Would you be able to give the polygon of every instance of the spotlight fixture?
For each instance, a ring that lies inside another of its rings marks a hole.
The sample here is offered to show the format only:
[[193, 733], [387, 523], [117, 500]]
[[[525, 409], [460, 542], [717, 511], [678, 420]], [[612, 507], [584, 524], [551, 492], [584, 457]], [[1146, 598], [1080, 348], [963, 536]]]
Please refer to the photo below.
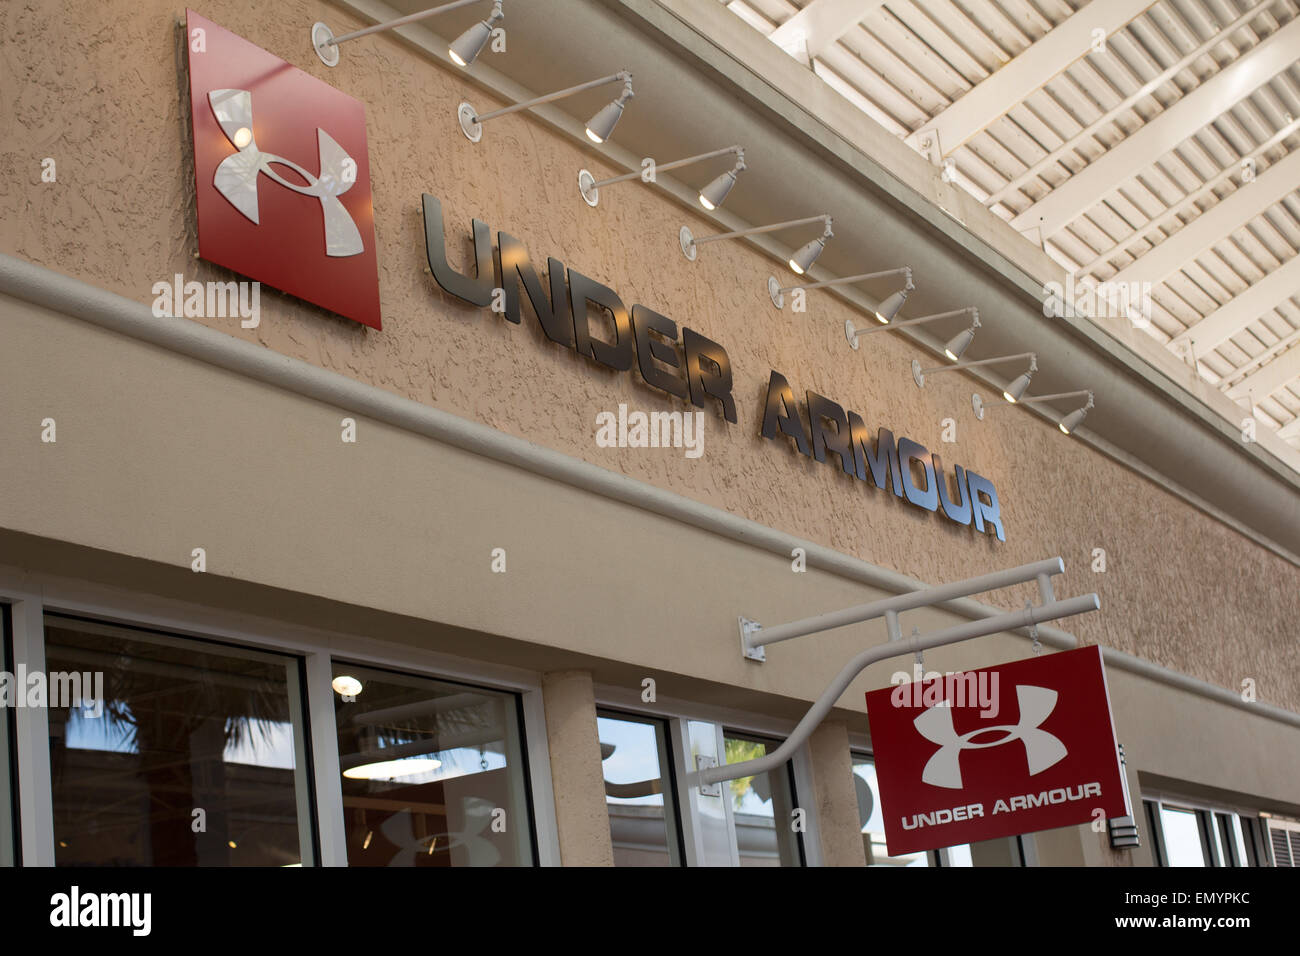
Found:
[[[895, 322], [868, 328], [858, 329], [851, 319], [845, 320], [845, 332], [846, 338], [853, 349], [857, 350], [859, 346], [858, 337], [869, 334], [891, 331], [902, 328], [958, 316], [969, 312], [972, 317], [972, 326], [948, 342], [946, 350], [950, 358], [958, 359], [973, 338], [975, 329], [980, 327], [978, 309], [974, 307], [967, 307], [962, 309], [926, 316], [901, 322]], [[881, 318], [879, 309], [876, 318]]]
[[924, 387], [926, 375], [1027, 359], [1031, 360], [1028, 371], [1017, 378], [1004, 392], [1004, 399], [1013, 404], [1023, 393], [1028, 386], [1033, 374], [1037, 369], [1036, 355], [1032, 353], [1021, 353], [1012, 355], [923, 369], [917, 359], [911, 362], [912, 377], [918, 387]]
[[1016, 404], [1035, 405], [1067, 398], [1088, 397], [1085, 405], [1060, 419], [1057, 426], [1063, 434], [1070, 435], [1082, 421], [1089, 410], [1095, 407], [1094, 394], [1090, 389], [1069, 392], [1037, 397], [1020, 398], [1018, 402], [1005, 401], [984, 403], [978, 394], [972, 395], [972, 406], [978, 419], [982, 420], [986, 410]]
[[[432, 16], [483, 1], [481, 0], [453, 0], [455, 1], [336, 37], [324, 22], [316, 22], [311, 29], [311, 42], [318, 56], [325, 65], [332, 67], [340, 62], [339, 46], [343, 43], [364, 36], [407, 25]], [[448, 56], [459, 67], [468, 67], [475, 60], [487, 42], [495, 25], [504, 19], [501, 0], [493, 0], [493, 8], [488, 18], [474, 25], [463, 33], [449, 46]]]
[[1089, 391], [1087, 403], [1081, 408], [1076, 410], [1068, 415], [1058, 423], [1058, 427], [1064, 435], [1070, 435], [1078, 426], [1086, 416], [1087, 412], [1094, 406], [1093, 395]]
[[893, 293], [885, 302], [889, 302], [897, 297], [899, 305], [894, 307], [895, 313], [907, 294], [915, 288], [912, 279], [911, 267], [902, 267], [888, 270], [786, 287], [781, 287], [775, 276], [768, 276], [768, 291], [773, 304], [779, 309], [783, 309], [785, 293], [800, 289], [804, 290], [823, 288], [855, 283], [888, 276], [901, 274], [905, 276], [905, 288], [900, 292]]
[[955, 361], [959, 360], [974, 338], [974, 326], [959, 333], [945, 344], [944, 353], [950, 360]]
[[[713, 210], [720, 206], [737, 180], [737, 174], [745, 169], [744, 150], [739, 146], [732, 146], [653, 167], [656, 173], [671, 170], [690, 164], [733, 153], [737, 156], [733, 169], [718, 176], [698, 193], [698, 200], [705, 209]], [[577, 177], [581, 196], [589, 206], [595, 207], [599, 201], [599, 191], [601, 187], [642, 177], [641, 170], [598, 181], [588, 170], [582, 169]]]
[[832, 217], [826, 214], [720, 234], [695, 238], [687, 226], [680, 227], [679, 242], [684, 256], [691, 261], [696, 261], [698, 246], [706, 243], [751, 235], [766, 233], [816, 222], [824, 222], [824, 231], [822, 236], [806, 244], [791, 256], [788, 261], [790, 268], [798, 274], [803, 274], [812, 264], [821, 253], [827, 239], [833, 237], [832, 224]]
[[887, 324], [893, 320], [905, 302], [908, 293], [914, 289], [911, 279], [910, 269], [908, 270], [907, 283], [904, 289], [894, 292], [878, 305], [875, 311], [876, 318], [883, 324]]
[[459, 104], [457, 115], [462, 130], [470, 141], [476, 143], [480, 141], [482, 134], [481, 124], [494, 118], [554, 101], [581, 92], [617, 81], [622, 81], [625, 87], [619, 96], [600, 110], [586, 125], [586, 135], [592, 142], [600, 144], [609, 138], [622, 114], [627, 100], [634, 96], [631, 73], [626, 70], [618, 73], [480, 115], [466, 101]]
[[490, 39], [494, 26], [504, 18], [502, 10], [502, 0], [494, 0], [493, 9], [487, 20], [480, 21], [466, 30], [449, 47], [448, 56], [459, 66], [465, 68], [472, 64]]

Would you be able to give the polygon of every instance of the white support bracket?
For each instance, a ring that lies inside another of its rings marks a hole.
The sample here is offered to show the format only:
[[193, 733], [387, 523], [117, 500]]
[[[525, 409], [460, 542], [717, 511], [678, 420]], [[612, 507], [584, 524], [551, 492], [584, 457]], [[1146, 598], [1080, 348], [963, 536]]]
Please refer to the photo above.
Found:
[[765, 662], [765, 648], [761, 645], [751, 645], [751, 638], [763, 629], [761, 623], [742, 617], [738, 618], [740, 641], [743, 656], [747, 659], [759, 662]]
[[[699, 786], [699, 793], [706, 796], [721, 797], [722, 793], [721, 782], [703, 782], [702, 776]], [[696, 771], [702, 771], [719, 766], [717, 758], [711, 755], [698, 754], [696, 758]]]
[[[1032, 627], [1039, 623], [1098, 610], [1100, 603], [1098, 596], [1094, 593], [958, 624], [929, 634], [888, 641], [864, 650], [845, 665], [783, 743], [762, 757], [738, 763], [699, 769], [689, 776], [690, 782], [704, 785], [764, 773], [783, 765], [803, 745], [859, 673], [877, 661], [939, 647], [1003, 631]], [[805, 634], [842, 625], [833, 615], [824, 615], [819, 626], [809, 626], [804, 622], [797, 622]]]

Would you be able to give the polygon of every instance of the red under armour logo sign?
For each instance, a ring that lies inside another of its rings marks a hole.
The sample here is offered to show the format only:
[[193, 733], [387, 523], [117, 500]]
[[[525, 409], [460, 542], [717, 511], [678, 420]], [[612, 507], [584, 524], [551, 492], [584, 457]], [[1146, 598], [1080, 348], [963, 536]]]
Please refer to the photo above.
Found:
[[[960, 757], [963, 750], [977, 750], [1019, 742], [1024, 746], [1028, 774], [1032, 777], [1051, 767], [1067, 756], [1067, 750], [1058, 737], [1039, 728], [1055, 708], [1058, 697], [1056, 690], [1020, 684], [1016, 689], [1019, 706], [1020, 721], [1014, 725], [981, 726], [959, 735], [954, 728], [952, 707], [946, 703], [929, 708], [914, 719], [914, 728], [926, 739], [941, 746], [927, 761], [922, 774], [922, 781], [933, 786], [962, 790], [963, 780], [960, 767]], [[1002, 734], [995, 739], [980, 741], [974, 739], [991, 733]]]
[[869, 692], [866, 699], [888, 853], [892, 856], [1077, 824], [1126, 817], [1130, 812], [1114, 732], [1102, 656], [1099, 647], [1090, 646], [963, 672], [942, 674]]
[[381, 328], [377, 262], [364, 107], [360, 102], [191, 11], [187, 13], [187, 38], [200, 257], [376, 329]]

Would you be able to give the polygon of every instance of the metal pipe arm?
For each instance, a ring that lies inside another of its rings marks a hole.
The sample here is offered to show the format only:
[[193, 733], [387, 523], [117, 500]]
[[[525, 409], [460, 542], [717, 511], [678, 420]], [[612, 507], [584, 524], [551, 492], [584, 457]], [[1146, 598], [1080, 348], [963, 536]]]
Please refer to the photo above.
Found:
[[1035, 580], [1041, 576], [1064, 573], [1063, 560], [1059, 556], [961, 581], [919, 590], [770, 628], [759, 629], [746, 637], [746, 646], [751, 649], [884, 616], [888, 612], [899, 612], [937, 604], [954, 599]]
[[967, 313], [972, 313], [978, 328], [978, 310], [973, 306], [927, 316], [861, 329], [856, 332], [855, 337], [903, 328], [923, 323], [955, 317]]
[[[743, 149], [739, 145], [721, 149], [654, 166], [656, 172], [666, 172], [690, 164], [726, 155], [743, 153]], [[625, 174], [594, 182], [591, 187], [598, 188], [638, 178], [643, 174], [643, 170], [636, 170]]]
[[[1073, 398], [1087, 396], [1091, 404], [1094, 396], [1092, 390], [1078, 390], [1069, 392], [1033, 397], [1023, 397], [1016, 403], [1011, 403], [1004, 401], [987, 402], [982, 405], [986, 409], [1003, 405], [1019, 404], [1026, 405], [1033, 405], [1068, 398]], [[1089, 408], [1093, 407], [1090, 403]]]
[[742, 762], [701, 769], [690, 774], [701, 786], [772, 771], [787, 762], [832, 709], [835, 703], [861, 671], [876, 662], [1003, 631], [1097, 610], [1100, 606], [1099, 597], [1094, 593], [1036, 607], [1032, 607], [954, 626], [928, 635], [911, 637], [874, 646], [854, 657], [837, 675], [785, 741], [772, 752], [762, 757]]
[[899, 274], [907, 274], [909, 289], [915, 288], [911, 284], [911, 267], [899, 267], [899, 268], [826, 280], [782, 288], [777, 291], [781, 293], [791, 292], [797, 289], [811, 290], [859, 282]]
[[1037, 371], [1036, 353], [1027, 352], [993, 358], [922, 369], [920, 374], [927, 375], [945, 371], [951, 371], [1004, 363], [1015, 360], [1021, 360], [1027, 358], [1031, 359], [1031, 371]]
[[552, 102], [559, 99], [620, 80], [625, 83], [625, 92], [630, 88], [631, 74], [625, 70], [617, 73], [545, 95], [523, 102], [475, 116], [474, 120], [479, 123], [522, 110]]
[[358, 30], [325, 40], [328, 45], [335, 46], [354, 39], [417, 22], [423, 19], [476, 3], [482, 0], [454, 0], [452, 2], [405, 16], [386, 22]]
[[692, 243], [696, 245], [743, 236], [761, 234], [816, 222], [826, 222], [829, 229], [831, 217], [827, 214], [786, 221], [766, 226], [755, 227], [724, 233], [695, 238]]

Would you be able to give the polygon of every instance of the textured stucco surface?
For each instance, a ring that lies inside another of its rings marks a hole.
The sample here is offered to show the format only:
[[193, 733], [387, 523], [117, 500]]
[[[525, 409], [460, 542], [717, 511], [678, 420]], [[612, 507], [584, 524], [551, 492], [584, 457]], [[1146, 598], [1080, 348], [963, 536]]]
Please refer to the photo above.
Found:
[[[263, 287], [261, 328], [243, 331], [233, 319], [202, 320], [223, 331], [929, 582], [943, 582], [1060, 553], [1068, 565], [1057, 594], [1100, 593], [1104, 611], [1069, 622], [1074, 633], [1232, 689], [1253, 677], [1262, 699], [1300, 711], [1295, 622], [1300, 616], [1300, 571], [1139, 476], [1061, 436], [1053, 426], [1013, 409], [975, 423], [968, 404], [973, 382], [958, 374], [936, 376], [919, 392], [906, 371], [916, 348], [890, 335], [873, 336], [855, 353], [843, 341], [843, 320], [863, 317], [828, 296], [810, 292], [808, 314], [775, 311], [766, 297], [765, 277], [790, 273], [741, 243], [714, 243], [688, 264], [676, 246], [680, 224], [706, 235], [712, 227], [637, 182], [611, 187], [595, 211], [579, 201], [574, 184], [577, 168], [613, 175], [595, 153], [561, 139], [525, 113], [493, 121], [476, 147], [454, 125], [454, 106], [466, 98], [482, 111], [500, 105], [459, 76], [419, 57], [390, 37], [352, 43], [337, 70], [324, 68], [306, 43], [308, 25], [324, 18], [339, 32], [355, 21], [329, 4], [289, 0], [271, 7], [242, 0], [212, 0], [199, 12], [366, 103], [385, 330], [375, 332]], [[227, 273], [197, 260], [182, 60], [178, 52], [177, 5], [115, 0], [101, 3], [9, 3], [0, 8], [0, 83], [9, 94], [0, 105], [0, 249], [146, 303], [153, 283], [181, 272], [188, 279], [230, 279]], [[613, 373], [547, 341], [529, 316], [519, 327], [450, 299], [425, 272], [420, 193], [442, 198], [454, 264], [465, 263], [472, 216], [522, 239], [536, 262], [550, 255], [616, 289], [627, 304], [644, 303], [722, 344], [731, 355], [740, 423], [731, 426], [709, 410], [703, 458], [688, 461], [678, 451], [601, 449], [594, 442], [594, 416], [623, 402], [646, 411], [688, 407], [646, 386], [635, 373]], [[1008, 541], [979, 536], [758, 437], [763, 390], [773, 367], [786, 375], [797, 394], [812, 389], [861, 414], [870, 429], [888, 427], [991, 479], [998, 488]], [[1011, 608], [1033, 595], [1030, 588], [988, 597]], [[41, 159], [57, 161], [58, 182], [40, 183]], [[958, 421], [956, 443], [939, 440], [944, 418]], [[1090, 571], [1094, 548], [1106, 549], [1107, 572]], [[605, 95], [597, 91], [572, 108], [593, 111]]]
[[611, 834], [605, 796], [592, 674], [582, 671], [564, 671], [543, 674], [543, 693], [561, 859], [564, 866], [612, 866], [614, 862]]
[[836, 719], [827, 719], [810, 736], [808, 744], [813, 770], [817, 818], [824, 864], [828, 866], [865, 866], [866, 860], [857, 805], [849, 743], [847, 722]]

